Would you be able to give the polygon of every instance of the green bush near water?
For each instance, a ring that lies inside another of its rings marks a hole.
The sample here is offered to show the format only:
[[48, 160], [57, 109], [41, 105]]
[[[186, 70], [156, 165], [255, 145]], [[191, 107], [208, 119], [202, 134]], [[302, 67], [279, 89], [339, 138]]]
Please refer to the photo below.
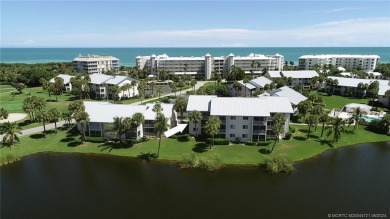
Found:
[[266, 171], [272, 174], [280, 173], [283, 172], [288, 173], [294, 170], [293, 162], [289, 159], [286, 157], [282, 155], [277, 156], [272, 158], [266, 158], [264, 163], [263, 165]]
[[205, 169], [209, 171], [214, 171], [220, 169], [222, 166], [222, 162], [220, 158], [216, 155], [215, 154], [211, 154], [204, 158], [198, 158], [193, 154], [189, 154], [191, 155], [186, 155], [184, 156], [179, 164], [181, 168], [200, 168]]

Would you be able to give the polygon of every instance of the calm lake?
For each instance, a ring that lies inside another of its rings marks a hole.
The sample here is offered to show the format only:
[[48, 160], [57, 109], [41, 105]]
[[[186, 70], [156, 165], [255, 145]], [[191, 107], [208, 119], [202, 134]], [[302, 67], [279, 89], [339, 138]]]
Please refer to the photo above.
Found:
[[269, 175], [255, 167], [228, 167], [216, 172], [209, 172], [197, 169], [179, 169], [177, 165], [154, 162], [147, 162], [121, 157], [95, 156], [79, 154], [40, 154], [27, 157], [20, 161], [1, 168], [1, 218], [159, 218], [288, 218], [327, 218], [329, 214], [353, 213], [386, 214], [390, 218], [390, 142], [355, 145], [357, 146], [330, 150], [317, 157], [296, 164], [297, 171], [289, 175]]

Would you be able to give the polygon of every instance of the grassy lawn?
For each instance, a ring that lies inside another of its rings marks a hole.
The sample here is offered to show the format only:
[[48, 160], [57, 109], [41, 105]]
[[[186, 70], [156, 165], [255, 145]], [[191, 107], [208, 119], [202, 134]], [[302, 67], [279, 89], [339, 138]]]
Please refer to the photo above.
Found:
[[[310, 139], [306, 141], [307, 130], [307, 126], [296, 126], [296, 131], [290, 140], [282, 140], [276, 145], [273, 154], [267, 154], [272, 146], [273, 142], [263, 142], [261, 146], [248, 146], [240, 144], [222, 145], [217, 145], [210, 149], [207, 144], [201, 142], [197, 142], [193, 139], [187, 142], [183, 142], [177, 139], [166, 138], [161, 141], [160, 160], [180, 161], [184, 155], [193, 153], [198, 157], [203, 157], [212, 153], [218, 155], [224, 164], [239, 164], [256, 165], [263, 162], [266, 157], [283, 154], [294, 161], [297, 161], [312, 157], [330, 149], [344, 146], [367, 142], [388, 141], [389, 136], [376, 134], [365, 130], [363, 126], [354, 133], [344, 133], [339, 142], [333, 145], [329, 141], [320, 139], [321, 127], [318, 127], [317, 132], [313, 132]], [[157, 153], [158, 140], [152, 139], [146, 142], [138, 144], [132, 147], [120, 148], [111, 145], [107, 145], [99, 143], [85, 143], [80, 146], [79, 139], [79, 135], [70, 133], [65, 130], [61, 130], [58, 134], [52, 133], [47, 136], [47, 138], [42, 138], [42, 134], [35, 134], [21, 137], [21, 141], [11, 148], [3, 147], [0, 150], [0, 159], [4, 161], [7, 155], [11, 154], [16, 157], [22, 157], [31, 154], [45, 152], [87, 153], [117, 155], [122, 156], [136, 157], [142, 153]], [[346, 128], [351, 131], [353, 127]], [[329, 136], [330, 141], [332, 136]]]
[[351, 97], [347, 97], [343, 96], [335, 95], [330, 96], [325, 93], [321, 92], [317, 92], [318, 96], [321, 96], [323, 99], [325, 104], [325, 109], [327, 109], [331, 110], [334, 108], [341, 108], [350, 103], [355, 103], [368, 104], [369, 100], [367, 97], [366, 99]]

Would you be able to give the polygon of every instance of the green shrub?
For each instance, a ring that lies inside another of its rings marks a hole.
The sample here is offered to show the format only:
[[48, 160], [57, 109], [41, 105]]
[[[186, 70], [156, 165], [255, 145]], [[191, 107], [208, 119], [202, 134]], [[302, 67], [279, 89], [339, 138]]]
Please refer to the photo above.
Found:
[[[214, 141], [214, 145], [229, 145], [230, 141], [229, 143], [229, 140], [222, 138], [215, 138]], [[205, 142], [209, 144], [213, 141], [212, 140], [211, 138], [207, 138], [207, 142]]]
[[212, 171], [220, 169], [222, 166], [222, 162], [220, 158], [216, 155], [215, 154], [211, 154], [205, 158], [199, 160], [199, 167], [207, 170]]
[[96, 137], [86, 136], [85, 139], [86, 142], [99, 143], [104, 143], [107, 139], [108, 138], [102, 137]]
[[271, 158], [266, 158], [264, 163], [263, 165], [266, 171], [272, 174], [274, 174], [284, 172], [288, 173], [294, 170], [293, 163], [293, 162], [286, 157], [282, 155]]
[[296, 132], [296, 128], [294, 127], [289, 127], [289, 131], [292, 133], [295, 133]]
[[197, 167], [199, 162], [197, 158], [196, 158], [194, 154], [189, 154], [191, 155], [185, 155], [183, 156], [181, 161], [179, 162], [179, 166], [182, 168], [193, 168]]
[[286, 140], [290, 140], [292, 136], [292, 133], [290, 131], [285, 134], [285, 138]]
[[256, 143], [258, 142], [248, 141], [244, 144], [247, 145], [251, 146], [255, 146], [258, 144]]

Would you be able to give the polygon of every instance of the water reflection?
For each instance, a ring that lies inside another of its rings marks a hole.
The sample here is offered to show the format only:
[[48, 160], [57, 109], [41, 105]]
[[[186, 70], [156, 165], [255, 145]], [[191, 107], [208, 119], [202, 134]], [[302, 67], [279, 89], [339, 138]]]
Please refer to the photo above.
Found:
[[216, 172], [208, 172], [197, 169], [179, 169], [177, 165], [146, 162], [120, 157], [94, 156], [79, 154], [43, 154], [30, 156], [1, 169], [1, 218], [79, 218], [86, 217], [90, 218], [171, 217], [241, 218], [246, 217], [301, 217], [310, 218], [326, 217], [330, 213], [387, 213], [390, 200], [390, 142], [385, 143], [366, 144], [334, 150], [330, 150], [315, 158], [306, 160], [296, 165], [297, 171], [289, 175], [269, 175], [254, 167], [229, 167]]

